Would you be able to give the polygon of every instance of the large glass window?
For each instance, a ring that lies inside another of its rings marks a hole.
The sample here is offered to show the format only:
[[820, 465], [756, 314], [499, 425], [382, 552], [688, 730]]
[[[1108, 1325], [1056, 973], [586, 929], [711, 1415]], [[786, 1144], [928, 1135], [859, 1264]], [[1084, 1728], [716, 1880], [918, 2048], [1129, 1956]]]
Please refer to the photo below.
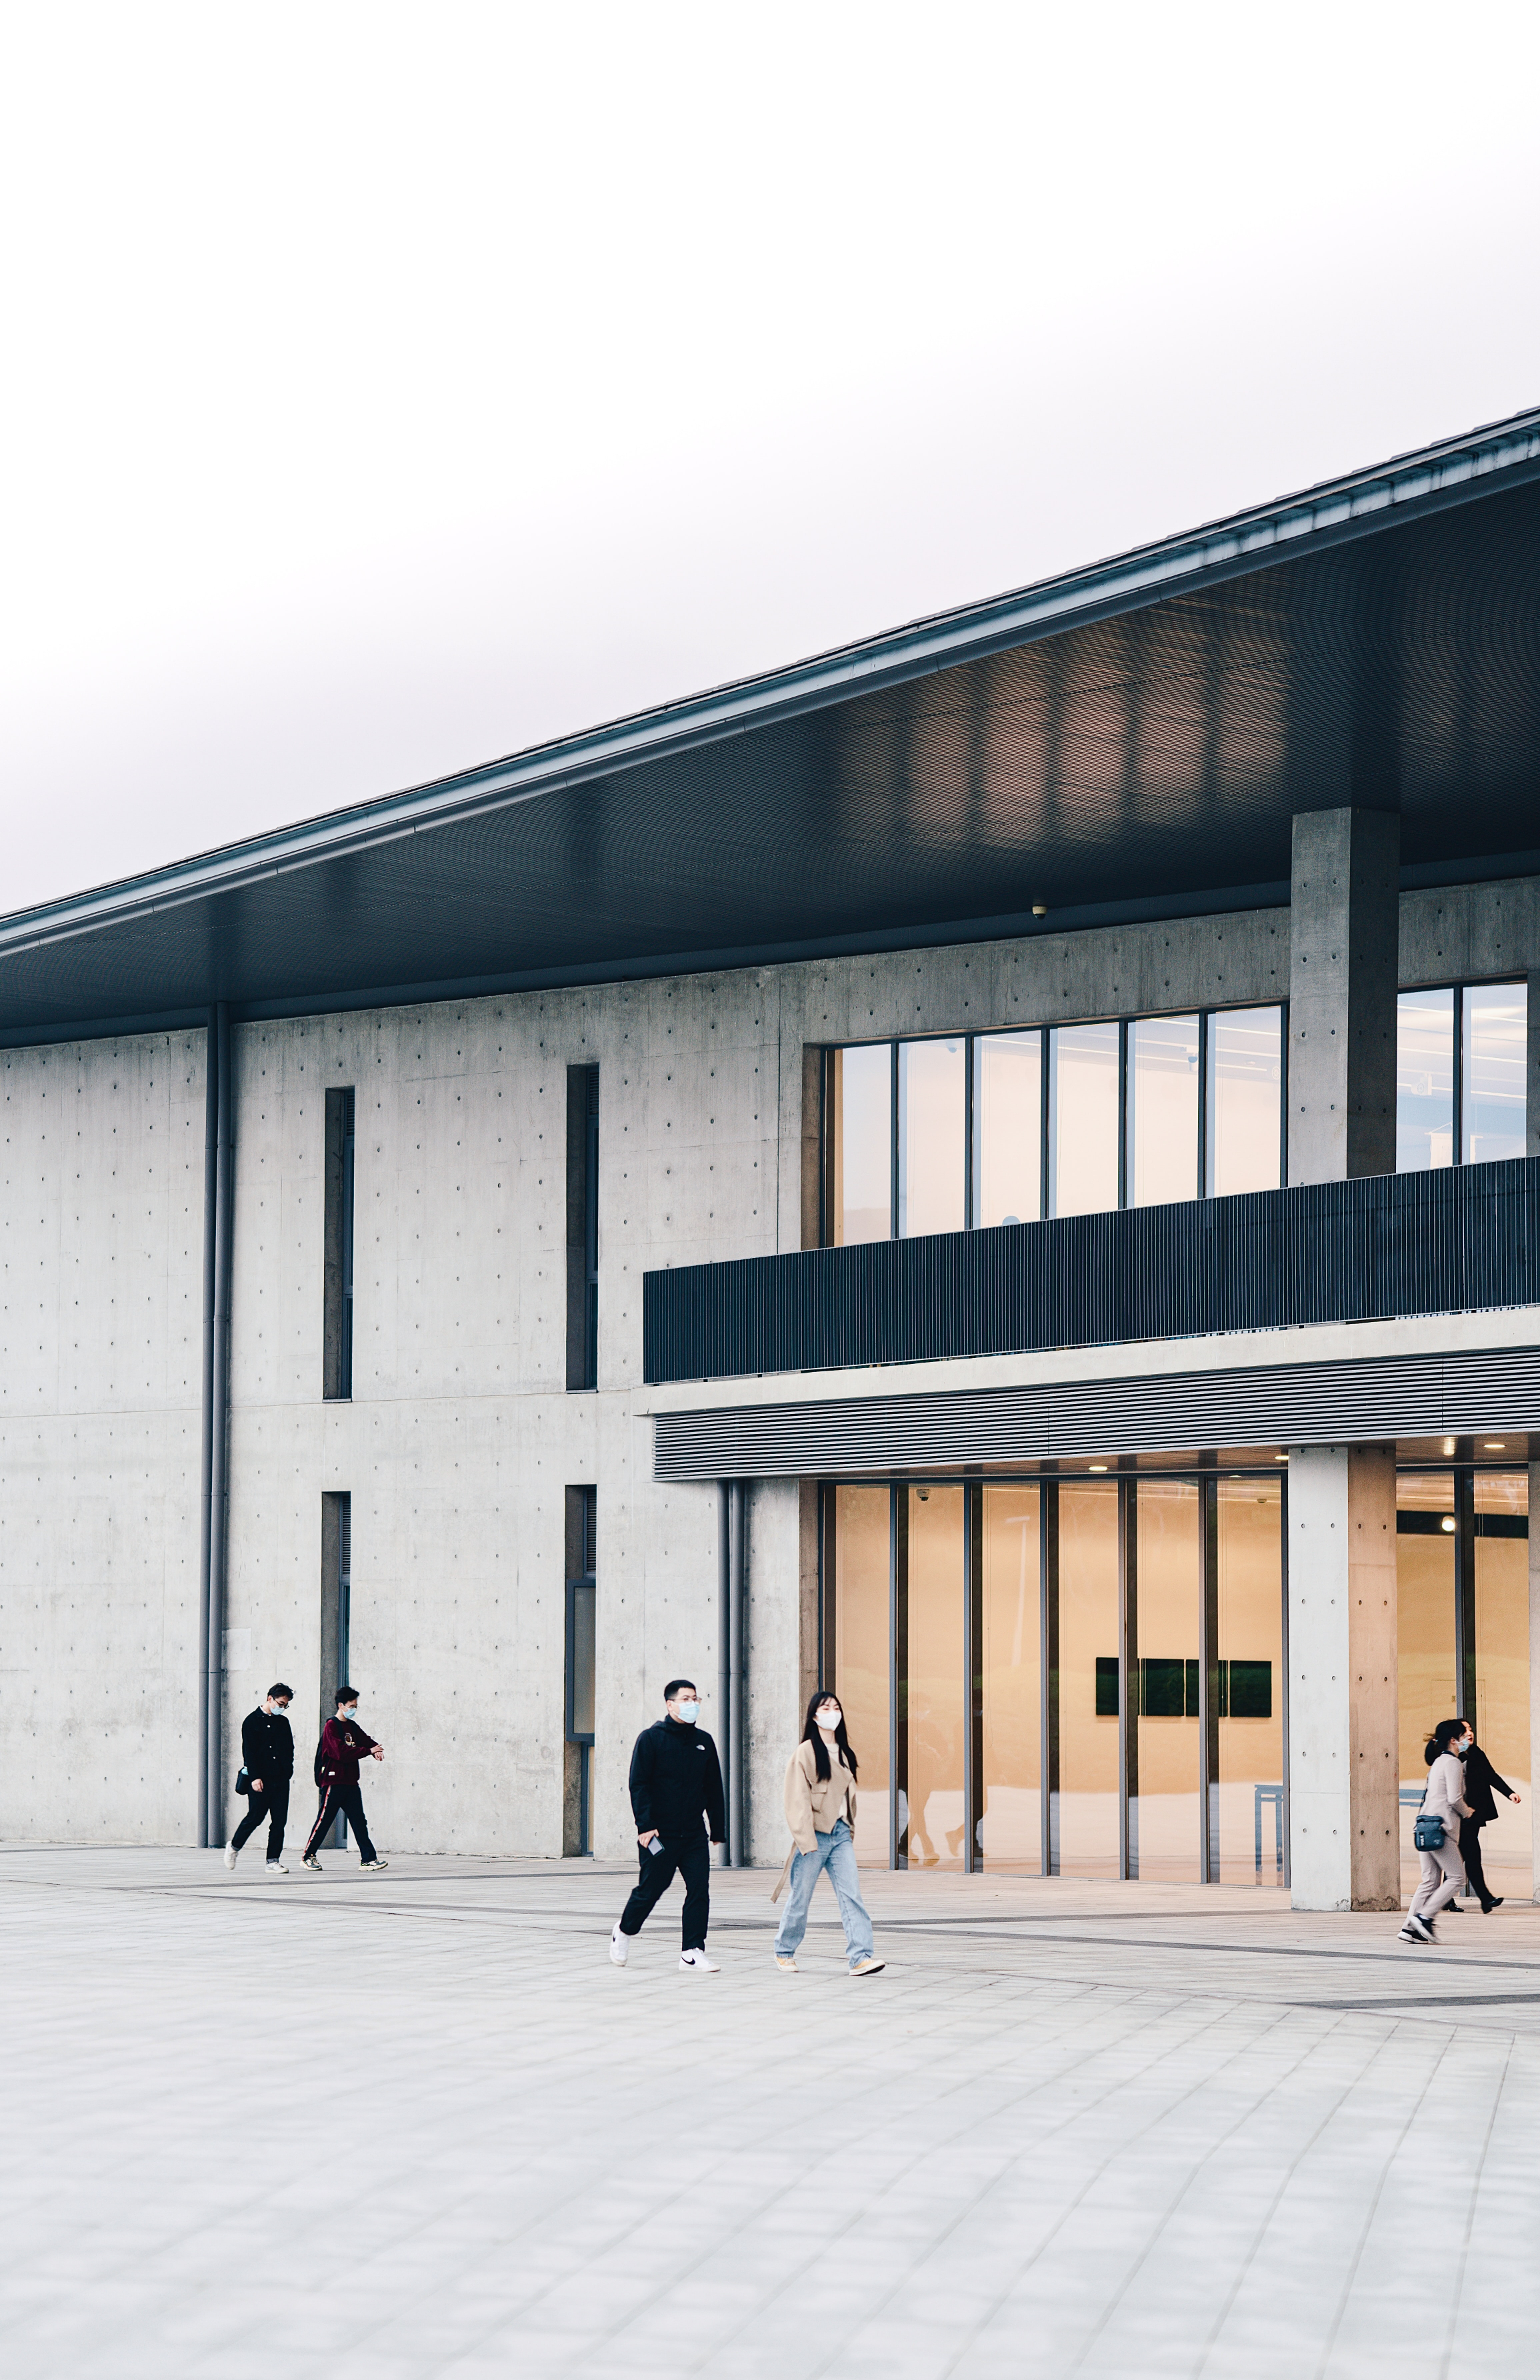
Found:
[[1526, 1149], [1527, 985], [1523, 982], [1445, 988], [1401, 993], [1398, 1002], [1397, 1096], [1397, 1171], [1413, 1171], [1522, 1157]]
[[1397, 1087], [1397, 1171], [1429, 1170], [1453, 1165], [1454, 1160], [1454, 1079], [1455, 1072], [1454, 991], [1448, 990], [1401, 993], [1398, 1003]]
[[1527, 1019], [1527, 986], [1509, 985], [1467, 988], [1462, 998], [1462, 1148], [1464, 1161], [1473, 1163], [1522, 1157], [1525, 1154], [1525, 1062]]
[[1049, 1033], [1049, 1155], [1050, 1212], [1057, 1217], [1113, 1209], [1120, 1205], [1119, 1107], [1120, 1026], [1113, 1023], [1055, 1028]]
[[890, 1842], [890, 1715], [891, 1491], [886, 1488], [840, 1488], [826, 1492], [825, 1594], [832, 1598], [832, 1625], [829, 1629], [834, 1680], [859, 1767], [855, 1845], [858, 1858], [867, 1864], [888, 1864]]
[[1092, 1877], [1119, 1876], [1278, 1885], [1285, 1881], [1281, 1474], [1112, 1475], [989, 1482], [925, 1481], [823, 1490], [825, 1678], [840, 1694], [862, 1767], [857, 1852], [863, 1862], [907, 1867], [988, 1865]]
[[1034, 1222], [1038, 1220], [1279, 1185], [1282, 1180], [1282, 1010], [1274, 1007], [854, 1045], [828, 1052], [823, 1235], [826, 1245]]
[[1215, 1013], [1207, 1018], [1205, 1188], [1209, 1196], [1223, 1196], [1279, 1187], [1282, 1180], [1282, 1013], [1276, 1007]]
[[1056, 1868], [1068, 1876], [1116, 1877], [1120, 1872], [1120, 1732], [1117, 1688], [1120, 1586], [1118, 1486], [1110, 1481], [1061, 1484], [1058, 1492], [1057, 1662], [1058, 1784], [1051, 1811]]
[[964, 1855], [964, 1703], [965, 1588], [964, 1490], [961, 1486], [909, 1488], [900, 1515], [898, 1864], [916, 1867], [962, 1866]]
[[951, 1040], [925, 1039], [899, 1044], [898, 1237], [949, 1232], [964, 1228], [965, 1177], [966, 1055], [962, 1038]]
[[1202, 1488], [1196, 1480], [1141, 1480], [1136, 1484], [1134, 1552], [1128, 1586], [1127, 1659], [1130, 1715], [1127, 1763], [1129, 1874], [1146, 1879], [1194, 1882], [1200, 1879], [1200, 1679], [1202, 1586]]
[[1213, 1676], [1210, 1682], [1210, 1879], [1226, 1884], [1282, 1886], [1285, 1876], [1282, 1621], [1282, 1488], [1279, 1480], [1254, 1477], [1216, 1482]]
[[1521, 1795], [1520, 1806], [1495, 1793], [1496, 1821], [1482, 1830], [1483, 1864], [1492, 1889], [1506, 1897], [1529, 1899], [1532, 1889], [1531, 1754], [1527, 1472], [1475, 1473], [1471, 1512], [1474, 1707], [1466, 1702], [1480, 1742], [1498, 1772]]
[[973, 1221], [976, 1227], [1037, 1222], [1042, 1213], [1042, 1033], [1035, 1031], [981, 1036], [973, 1040], [974, 1096]]
[[1041, 1712], [1040, 1488], [1033, 1483], [981, 1488], [979, 1676], [977, 1682], [981, 1767], [976, 1847], [986, 1862], [1037, 1873], [1041, 1865], [1042, 1829], [1040, 1751]]
[[829, 1236], [832, 1244], [841, 1245], [891, 1237], [892, 1110], [892, 1046], [885, 1042], [839, 1050], [832, 1053], [831, 1104], [833, 1127], [830, 1190]]
[[1129, 1203], [1134, 1206], [1193, 1199], [1199, 1190], [1199, 1018], [1194, 1015], [1139, 1020], [1129, 1026], [1128, 1083]]

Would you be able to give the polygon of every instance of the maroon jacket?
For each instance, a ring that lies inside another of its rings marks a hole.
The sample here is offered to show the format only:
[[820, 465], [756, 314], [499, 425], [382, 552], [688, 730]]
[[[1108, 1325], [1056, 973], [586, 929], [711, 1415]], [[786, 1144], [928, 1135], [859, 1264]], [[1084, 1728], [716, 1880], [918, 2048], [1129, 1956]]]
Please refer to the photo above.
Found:
[[346, 1786], [358, 1786], [360, 1758], [368, 1755], [376, 1742], [355, 1721], [346, 1721], [335, 1716], [324, 1728], [317, 1753], [316, 1774], [318, 1785], [335, 1781]]

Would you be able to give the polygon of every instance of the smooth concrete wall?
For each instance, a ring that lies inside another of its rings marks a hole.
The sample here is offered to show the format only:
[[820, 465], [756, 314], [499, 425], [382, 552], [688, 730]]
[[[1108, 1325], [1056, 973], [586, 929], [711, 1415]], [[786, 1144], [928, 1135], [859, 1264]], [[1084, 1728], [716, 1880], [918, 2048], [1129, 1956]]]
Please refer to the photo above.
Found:
[[197, 1821], [204, 1096], [204, 1036], [196, 1032], [0, 1053], [0, 1837], [36, 1841], [169, 1842], [194, 1840]]
[[1298, 1908], [1327, 1910], [1400, 1908], [1395, 1449], [1343, 1446], [1291, 1450], [1288, 1479], [1289, 1709], [1291, 1897]]
[[[237, 1027], [230, 1540], [224, 1782], [236, 1767], [238, 1719], [276, 1676], [297, 1687], [302, 1813], [319, 1706], [321, 1494], [352, 1495], [352, 1670], [389, 1757], [367, 1782], [382, 1847], [558, 1853], [562, 1846], [565, 1488], [598, 1484], [600, 1650], [592, 1825], [600, 1853], [629, 1851], [625, 1765], [671, 1670], [694, 1671], [714, 1712], [718, 1621], [716, 1491], [657, 1484], [640, 1382], [641, 1278], [649, 1268], [798, 1247], [806, 1232], [818, 1075], [806, 1053], [830, 1041], [1283, 999], [1291, 965], [1287, 911], [1069, 934], [1045, 928], [1025, 941]], [[0, 1514], [0, 1831], [20, 1839], [191, 1840], [195, 1815], [203, 1092], [202, 1033], [6, 1053], [0, 1437], [6, 1492]], [[751, 1856], [779, 1865], [781, 1775], [818, 1667], [816, 1499], [792, 1483], [753, 1489], [747, 1525]], [[600, 1354], [597, 1392], [564, 1390], [565, 1068], [600, 1065]], [[1540, 966], [1537, 888], [1520, 884], [1402, 899], [1401, 966], [1422, 980]], [[355, 1375], [349, 1404], [322, 1402], [324, 1090], [357, 1091]]]

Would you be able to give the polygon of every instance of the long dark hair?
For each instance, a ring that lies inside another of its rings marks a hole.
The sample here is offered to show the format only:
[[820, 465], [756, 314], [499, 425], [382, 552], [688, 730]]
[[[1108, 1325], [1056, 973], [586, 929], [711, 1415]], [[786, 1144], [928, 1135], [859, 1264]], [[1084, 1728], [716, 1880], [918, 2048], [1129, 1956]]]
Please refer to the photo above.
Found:
[[[807, 1707], [802, 1741], [813, 1744], [817, 1774], [819, 1781], [828, 1781], [832, 1774], [830, 1756], [816, 1718], [817, 1710], [830, 1699], [840, 1700], [827, 1689], [821, 1689], [812, 1696]], [[842, 1704], [840, 1723], [834, 1732], [837, 1745], [854, 1779], [858, 1776], [858, 1763], [848, 1739]]]
[[1437, 1723], [1425, 1748], [1425, 1762], [1430, 1766], [1436, 1758], [1450, 1750], [1454, 1742], [1465, 1731], [1466, 1721], [1460, 1718], [1448, 1718]]

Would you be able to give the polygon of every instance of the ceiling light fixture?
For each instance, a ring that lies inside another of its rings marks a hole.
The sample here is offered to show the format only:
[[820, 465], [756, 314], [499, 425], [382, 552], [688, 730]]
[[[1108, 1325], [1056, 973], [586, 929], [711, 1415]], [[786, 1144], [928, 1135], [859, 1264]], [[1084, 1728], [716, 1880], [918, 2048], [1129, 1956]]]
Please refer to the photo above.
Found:
[[1455, 1517], [1451, 1514], [1447, 1514], [1441, 1517], [1440, 1526], [1442, 1531], [1447, 1534], [1453, 1534], [1456, 1527]]
[[1456, 1440], [1451, 1437], [1445, 1437], [1442, 1445], [1442, 1451], [1446, 1457], [1453, 1456], [1456, 1451]]
[[1505, 1441], [1484, 1441], [1484, 1451], [1505, 1451]]
[[1109, 1467], [1106, 1463], [1091, 1463], [1088, 1467], [1092, 1473], [1106, 1473]]

